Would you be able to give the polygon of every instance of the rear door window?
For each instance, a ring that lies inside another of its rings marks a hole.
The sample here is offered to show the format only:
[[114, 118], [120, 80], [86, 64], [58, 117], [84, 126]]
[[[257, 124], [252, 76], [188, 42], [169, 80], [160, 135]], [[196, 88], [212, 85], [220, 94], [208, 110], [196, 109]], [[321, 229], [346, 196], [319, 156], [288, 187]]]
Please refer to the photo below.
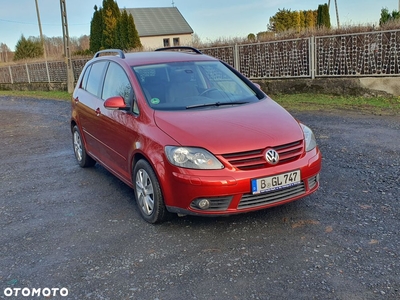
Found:
[[103, 77], [105, 68], [108, 63], [107, 61], [100, 61], [102, 62], [97, 62], [93, 64], [90, 71], [88, 75], [86, 86], [86, 91], [98, 97], [100, 97], [102, 82]]

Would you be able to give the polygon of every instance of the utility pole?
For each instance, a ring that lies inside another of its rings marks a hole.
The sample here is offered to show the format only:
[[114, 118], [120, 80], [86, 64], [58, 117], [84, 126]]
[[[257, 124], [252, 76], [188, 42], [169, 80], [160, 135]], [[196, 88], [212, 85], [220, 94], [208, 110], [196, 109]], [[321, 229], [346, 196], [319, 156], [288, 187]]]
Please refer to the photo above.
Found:
[[45, 44], [42, 32], [42, 28], [41, 25], [39, 9], [38, 4], [38, 0], [35, 0], [36, 6], [37, 15], [39, 28], [40, 36], [41, 41], [44, 53], [44, 57], [47, 62], [47, 57]]
[[339, 15], [338, 9], [337, 0], [335, 0], [336, 15], [337, 19], [337, 24], [338, 28], [340, 28]]
[[[335, 0], [335, 7], [336, 13], [337, 23], [337, 27], [340, 28], [339, 15], [338, 9], [337, 0]], [[330, 2], [332, 1], [328, 0], [328, 11], [330, 8]], [[399, 1], [399, 12], [400, 10], [400, 0]]]
[[66, 1], [64, 0], [60, 0], [60, 4], [62, 23], [63, 30], [64, 50], [65, 59], [67, 67], [67, 83], [68, 93], [73, 93], [74, 87], [74, 77], [72, 63], [71, 57], [69, 40], [68, 25], [67, 20]]

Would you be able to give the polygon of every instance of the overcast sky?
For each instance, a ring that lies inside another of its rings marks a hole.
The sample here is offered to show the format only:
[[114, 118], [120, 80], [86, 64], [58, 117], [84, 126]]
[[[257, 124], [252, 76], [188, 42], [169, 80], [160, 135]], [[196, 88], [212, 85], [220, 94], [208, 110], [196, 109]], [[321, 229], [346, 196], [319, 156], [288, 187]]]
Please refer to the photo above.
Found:
[[[120, 0], [116, 2], [120, 8], [152, 7], [165, 7], [176, 6], [192, 28], [203, 42], [212, 41], [220, 38], [227, 39], [246, 36], [250, 33], [256, 34], [261, 31], [265, 31], [270, 18], [280, 9], [301, 10], [317, 9], [319, 4], [327, 2], [326, 0], [201, 0]], [[11, 50], [15, 50], [15, 45], [23, 34], [26, 38], [33, 36], [39, 37], [39, 30], [36, 11], [35, 0], [0, 0], [0, 43], [5, 43]], [[391, 10], [398, 10], [400, 0], [337, 0], [341, 25], [362, 25], [378, 23], [381, 9], [385, 7]], [[90, 24], [93, 14], [95, 5], [102, 6], [102, 0], [66, 0], [67, 14], [70, 37], [78, 37], [90, 34]], [[38, 0], [43, 34], [48, 37], [62, 36], [62, 32], [60, 8], [60, 0]], [[334, 8], [334, 0], [331, 0], [331, 24], [336, 27], [336, 14]]]

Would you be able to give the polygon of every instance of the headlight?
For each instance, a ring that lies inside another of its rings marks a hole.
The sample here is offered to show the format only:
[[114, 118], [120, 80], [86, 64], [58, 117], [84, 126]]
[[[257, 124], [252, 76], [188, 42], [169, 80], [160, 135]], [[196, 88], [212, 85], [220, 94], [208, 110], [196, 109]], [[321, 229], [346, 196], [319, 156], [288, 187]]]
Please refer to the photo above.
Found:
[[223, 169], [224, 167], [216, 157], [208, 151], [204, 149], [200, 148], [190, 147], [185, 147], [165, 146], [165, 152], [167, 157], [170, 163], [176, 166], [184, 168], [197, 169]]
[[306, 150], [307, 152], [313, 150], [316, 146], [317, 145], [315, 137], [311, 129], [303, 124], [301, 122], [300, 124], [303, 130], [305, 140]]

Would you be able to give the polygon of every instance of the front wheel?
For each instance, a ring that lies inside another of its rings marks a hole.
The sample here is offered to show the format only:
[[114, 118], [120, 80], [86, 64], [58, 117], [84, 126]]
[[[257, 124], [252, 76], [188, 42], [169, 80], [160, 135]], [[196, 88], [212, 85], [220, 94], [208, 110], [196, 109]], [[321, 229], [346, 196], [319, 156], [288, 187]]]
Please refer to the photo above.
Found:
[[95, 165], [96, 161], [86, 153], [86, 150], [78, 127], [75, 125], [72, 130], [73, 143], [74, 153], [77, 161], [80, 166], [84, 168], [85, 167], [90, 167]]
[[158, 180], [152, 168], [148, 162], [142, 159], [137, 162], [134, 168], [134, 173], [135, 195], [136, 201], [140, 211], [142, 217], [148, 222], [153, 224], [158, 223], [164, 221], [168, 218], [169, 214], [166, 208], [164, 203], [160, 185]]

